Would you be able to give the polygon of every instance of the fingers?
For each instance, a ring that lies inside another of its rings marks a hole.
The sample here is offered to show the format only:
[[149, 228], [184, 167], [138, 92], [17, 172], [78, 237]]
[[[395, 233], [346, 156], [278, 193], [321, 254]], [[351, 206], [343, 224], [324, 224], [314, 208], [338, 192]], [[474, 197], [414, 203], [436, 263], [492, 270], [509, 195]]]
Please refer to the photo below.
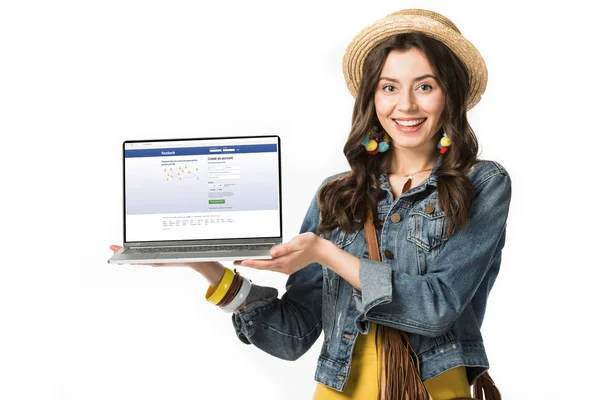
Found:
[[234, 262], [235, 265], [239, 265], [256, 269], [276, 271], [281, 271], [288, 270], [293, 262], [295, 258], [296, 253], [292, 253], [270, 260], [246, 260], [238, 261]]
[[244, 260], [235, 265], [237, 265], [258, 269], [262, 269], [266, 270], [271, 269], [277, 264], [271, 260]]
[[275, 257], [279, 257], [296, 251], [300, 251], [304, 250], [311, 245], [311, 241], [317, 236], [311, 232], [306, 232], [296, 236], [286, 243], [277, 245], [271, 248], [270, 252], [271, 256]]
[[200, 268], [197, 266], [203, 264], [203, 262], [192, 263], [182, 262], [168, 262], [166, 263], [152, 263], [144, 264], [142, 265], [155, 266], [161, 266], [180, 267], [184, 267], [189, 268], [196, 269]]
[[234, 265], [248, 267], [258, 269], [269, 269], [279, 263], [279, 260], [276, 261], [272, 260], [243, 260], [239, 261], [234, 261]]
[[266, 264], [269, 263], [273, 263], [273, 260], [239, 260], [232, 263], [236, 266], [242, 266], [254, 268], [264, 269]]
[[285, 251], [285, 246], [284, 244], [280, 244], [275, 246], [270, 249], [270, 254], [272, 257], [276, 257], [280, 254], [284, 253]]
[[302, 246], [298, 242], [297, 240], [293, 239], [288, 242], [284, 244], [280, 244], [275, 246], [270, 249], [270, 253], [272, 257], [280, 257], [296, 251], [302, 250]]

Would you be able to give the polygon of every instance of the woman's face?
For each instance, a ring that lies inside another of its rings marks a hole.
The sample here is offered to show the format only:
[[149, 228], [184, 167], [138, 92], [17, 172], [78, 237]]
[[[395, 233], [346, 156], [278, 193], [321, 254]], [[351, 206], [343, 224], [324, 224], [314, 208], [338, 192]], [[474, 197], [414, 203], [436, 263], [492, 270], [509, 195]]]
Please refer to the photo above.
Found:
[[394, 147], [416, 150], [429, 150], [434, 151], [437, 145], [437, 139], [436, 134], [441, 126], [441, 116], [445, 103], [445, 95], [428, 61], [421, 51], [416, 49], [412, 49], [405, 51], [391, 51], [386, 60], [377, 85], [374, 99], [377, 116], [382, 126], [390, 136]]

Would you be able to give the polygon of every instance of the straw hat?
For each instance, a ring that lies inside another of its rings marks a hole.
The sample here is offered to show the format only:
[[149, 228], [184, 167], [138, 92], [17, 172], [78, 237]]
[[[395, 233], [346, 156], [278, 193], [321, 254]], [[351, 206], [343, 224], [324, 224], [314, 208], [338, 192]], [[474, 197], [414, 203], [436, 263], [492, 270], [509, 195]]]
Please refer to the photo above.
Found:
[[389, 37], [397, 34], [413, 32], [420, 32], [443, 43], [454, 52], [467, 68], [471, 80], [467, 104], [468, 111], [477, 104], [485, 90], [487, 83], [487, 70], [485, 62], [479, 52], [469, 41], [464, 38], [456, 26], [447, 18], [437, 13], [428, 10], [414, 9], [407, 9], [390, 14], [384, 18], [377, 21], [372, 25], [362, 30], [350, 43], [343, 58], [343, 72], [348, 87], [352, 95], [356, 98], [362, 75], [364, 61], [369, 52], [380, 43]]

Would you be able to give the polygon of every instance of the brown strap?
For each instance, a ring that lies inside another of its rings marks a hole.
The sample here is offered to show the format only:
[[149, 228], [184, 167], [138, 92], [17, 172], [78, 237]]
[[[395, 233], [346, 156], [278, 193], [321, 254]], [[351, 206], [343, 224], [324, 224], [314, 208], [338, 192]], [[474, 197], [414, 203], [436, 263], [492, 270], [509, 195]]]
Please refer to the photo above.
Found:
[[501, 394], [499, 390], [490, 376], [486, 371], [485, 373], [479, 376], [474, 382], [473, 386], [474, 398], [455, 398], [451, 400], [502, 400]]
[[[378, 400], [428, 400], [429, 396], [420, 377], [420, 371], [417, 359], [417, 355], [406, 333], [381, 324], [383, 336], [383, 348], [381, 364], [380, 395]], [[381, 261], [376, 232], [372, 213], [369, 209], [364, 226], [369, 258], [376, 261]], [[414, 353], [414, 358], [410, 356]]]
[[[393, 400], [400, 399], [413, 400], [430, 398], [420, 377], [420, 367], [413, 362], [417, 359], [415, 351], [406, 333], [381, 324], [384, 337], [381, 373], [380, 400]], [[473, 386], [475, 400], [501, 400], [501, 394], [489, 374], [485, 372], [476, 379]], [[376, 232], [371, 211], [369, 209], [364, 226], [369, 258], [376, 261], [381, 261]], [[414, 354], [414, 359], [410, 356]]]
[[475, 398], [481, 400], [501, 400], [501, 395], [499, 390], [487, 371], [476, 379], [473, 386]]
[[376, 261], [381, 261], [380, 253], [379, 253], [377, 237], [376, 232], [374, 225], [373, 216], [371, 211], [369, 210], [364, 226], [367, 243], [369, 258]]

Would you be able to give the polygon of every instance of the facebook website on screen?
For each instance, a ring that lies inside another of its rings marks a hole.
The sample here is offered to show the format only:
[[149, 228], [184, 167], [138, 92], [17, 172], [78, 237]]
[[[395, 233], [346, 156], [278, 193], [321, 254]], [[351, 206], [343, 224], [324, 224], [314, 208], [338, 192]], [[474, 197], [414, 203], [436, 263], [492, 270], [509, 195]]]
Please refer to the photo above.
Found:
[[256, 138], [161, 142], [125, 143], [125, 206], [126, 242], [259, 237], [280, 237], [278, 141], [274, 138]]

